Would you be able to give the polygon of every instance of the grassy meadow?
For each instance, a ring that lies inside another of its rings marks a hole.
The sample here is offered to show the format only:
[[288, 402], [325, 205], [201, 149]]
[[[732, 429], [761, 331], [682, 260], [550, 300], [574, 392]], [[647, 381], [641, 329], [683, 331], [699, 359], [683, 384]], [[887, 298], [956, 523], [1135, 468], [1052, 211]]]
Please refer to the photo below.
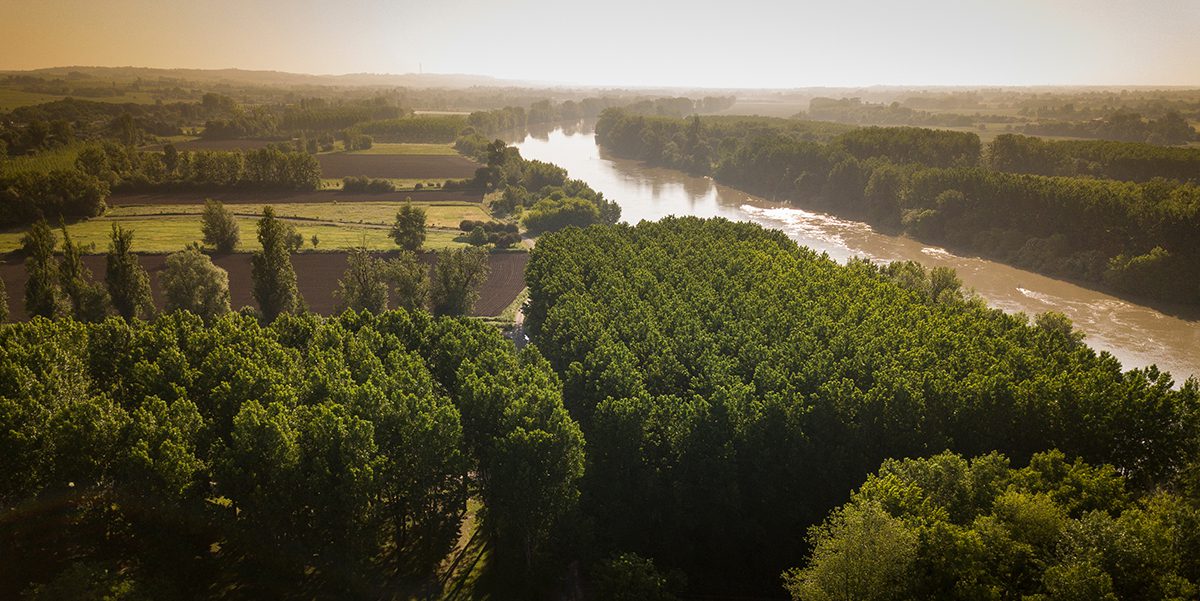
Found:
[[[361, 203], [304, 203], [272, 205], [280, 218], [293, 225], [304, 238], [303, 251], [331, 251], [365, 247], [371, 250], [390, 250], [396, 247], [388, 232], [401, 202], [365, 202]], [[135, 232], [134, 251], [152, 253], [178, 250], [201, 239], [201, 205], [144, 205], [114, 207], [101, 217], [69, 224], [68, 230], [76, 241], [95, 252], [103, 252], [107, 247], [112, 223], [116, 223]], [[427, 248], [434, 249], [463, 246], [456, 238], [462, 234], [456, 228], [463, 219], [486, 220], [489, 216], [480, 205], [469, 203], [414, 203], [427, 210]], [[240, 250], [250, 251], [260, 249], [255, 235], [257, 219], [264, 204], [230, 204], [226, 207], [235, 213], [241, 230]], [[0, 254], [18, 249], [27, 227], [0, 232]], [[318, 236], [319, 243], [315, 248], [312, 244], [312, 235]]]

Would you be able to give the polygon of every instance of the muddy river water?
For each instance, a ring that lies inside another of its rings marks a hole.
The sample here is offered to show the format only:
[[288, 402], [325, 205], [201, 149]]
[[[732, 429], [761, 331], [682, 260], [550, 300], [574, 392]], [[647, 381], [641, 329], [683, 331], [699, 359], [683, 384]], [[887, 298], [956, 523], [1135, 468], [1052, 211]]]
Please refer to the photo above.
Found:
[[967, 288], [971, 288], [995, 308], [1032, 315], [1051, 310], [1066, 314], [1085, 335], [1087, 343], [1096, 349], [1113, 353], [1127, 369], [1153, 364], [1171, 373], [1179, 384], [1192, 373], [1200, 377], [1200, 312], [1177, 316], [1064, 281], [976, 257], [962, 256], [904, 237], [881, 234], [864, 224], [763, 199], [714, 183], [711, 179], [690, 176], [678, 171], [645, 166], [637, 162], [612, 157], [597, 146], [592, 130], [582, 127], [535, 132], [516, 142], [524, 158], [554, 162], [622, 206], [623, 221], [656, 220], [669, 215], [718, 216], [741, 221], [749, 221], [783, 231], [792, 239], [842, 262], [855, 255], [876, 261], [915, 260], [929, 267], [946, 266], [955, 269]]

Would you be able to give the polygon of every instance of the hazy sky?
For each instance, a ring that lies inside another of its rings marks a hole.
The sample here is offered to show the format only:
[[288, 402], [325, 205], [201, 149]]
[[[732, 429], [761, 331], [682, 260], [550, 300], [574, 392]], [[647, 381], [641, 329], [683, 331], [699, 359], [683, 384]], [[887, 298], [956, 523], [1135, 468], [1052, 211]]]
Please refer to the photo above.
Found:
[[579, 2], [568, 0], [347, 0], [333, 3], [301, 0], [0, 0], [0, 70], [76, 65], [270, 69], [305, 73], [414, 72], [469, 73], [516, 79], [603, 85], [663, 85], [729, 87], [853, 86], [875, 84], [1101, 84], [1200, 85], [1200, 0], [740, 0], [736, 1], [614, 0]]

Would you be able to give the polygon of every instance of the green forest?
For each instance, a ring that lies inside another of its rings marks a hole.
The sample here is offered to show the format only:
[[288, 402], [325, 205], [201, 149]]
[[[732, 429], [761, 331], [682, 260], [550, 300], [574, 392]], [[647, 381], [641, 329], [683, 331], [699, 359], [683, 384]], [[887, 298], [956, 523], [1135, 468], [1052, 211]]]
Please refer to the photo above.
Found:
[[349, 312], [337, 319], [285, 315], [266, 327], [248, 315], [232, 314], [206, 322], [188, 313], [167, 314], [150, 323], [115, 318], [96, 324], [41, 319], [0, 327], [0, 445], [4, 448], [0, 499], [9, 510], [1, 530], [4, 566], [0, 597], [41, 599], [374, 598], [382, 588], [419, 595], [437, 565], [457, 541], [468, 498], [479, 498], [486, 507], [483, 530], [495, 570], [514, 592], [524, 591], [551, 555], [564, 516], [573, 509], [583, 468], [583, 438], [563, 406], [559, 379], [533, 348], [518, 352], [494, 327], [470, 320], [399, 310], [378, 315]]
[[1129, 295], [1191, 305], [1200, 304], [1200, 215], [1200, 182], [1196, 181], [1200, 150], [1103, 141], [1052, 142], [1012, 135], [999, 136], [985, 147], [974, 133], [902, 127], [864, 127], [831, 136], [814, 135], [805, 121], [786, 125], [758, 120], [740, 128], [696, 117], [689, 119], [653, 118], [612, 110], [605, 113], [596, 126], [598, 143], [618, 154], [703, 175], [769, 199], [787, 200], [864, 220], [884, 229], [902, 231], [922, 240], [982, 254], [1041, 272], [1098, 284]]
[[[1200, 385], [1193, 379], [1174, 389], [1171, 377], [1154, 369], [1124, 371], [1112, 356], [1089, 349], [1062, 315], [1007, 315], [963, 294], [952, 271], [899, 262], [882, 268], [858, 260], [842, 266], [760, 226], [717, 219], [670, 218], [655, 223], [564, 231], [541, 239], [528, 266], [530, 335], [563, 380], [565, 404], [580, 424], [588, 445], [580, 505], [601, 556], [632, 551], [685, 574], [692, 591], [771, 594], [783, 570], [795, 599], [1015, 598], [1038, 593], [1054, 599], [1099, 597], [1059, 595], [1094, 581], [1106, 581], [1126, 599], [1188, 598], [1196, 593], [1200, 538], [1182, 524], [1194, 524], [1200, 508], [1197, 454], [1200, 430]], [[893, 457], [928, 457], [947, 450], [968, 457], [986, 455], [973, 475], [943, 456], [897, 465]], [[895, 555], [873, 532], [877, 521], [898, 531]], [[1127, 531], [1141, 538], [1109, 548], [1102, 537], [1120, 538]], [[1033, 466], [1017, 474], [1006, 473], [1008, 463]], [[831, 513], [856, 488], [850, 506]]]

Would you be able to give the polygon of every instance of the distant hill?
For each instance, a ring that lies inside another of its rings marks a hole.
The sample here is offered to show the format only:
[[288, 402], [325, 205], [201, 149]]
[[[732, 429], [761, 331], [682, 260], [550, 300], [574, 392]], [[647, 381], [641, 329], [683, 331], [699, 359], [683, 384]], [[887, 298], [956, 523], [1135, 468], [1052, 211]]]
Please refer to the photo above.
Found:
[[333, 75], [319, 75], [237, 69], [168, 69], [136, 67], [65, 66], [24, 71], [0, 71], [0, 76], [31, 76], [51, 79], [98, 80], [109, 82], [124, 82], [138, 80], [177, 80], [190, 82], [277, 86], [363, 86], [429, 88], [508, 87], [527, 85], [523, 82], [466, 74], [389, 74], [363, 73]]

